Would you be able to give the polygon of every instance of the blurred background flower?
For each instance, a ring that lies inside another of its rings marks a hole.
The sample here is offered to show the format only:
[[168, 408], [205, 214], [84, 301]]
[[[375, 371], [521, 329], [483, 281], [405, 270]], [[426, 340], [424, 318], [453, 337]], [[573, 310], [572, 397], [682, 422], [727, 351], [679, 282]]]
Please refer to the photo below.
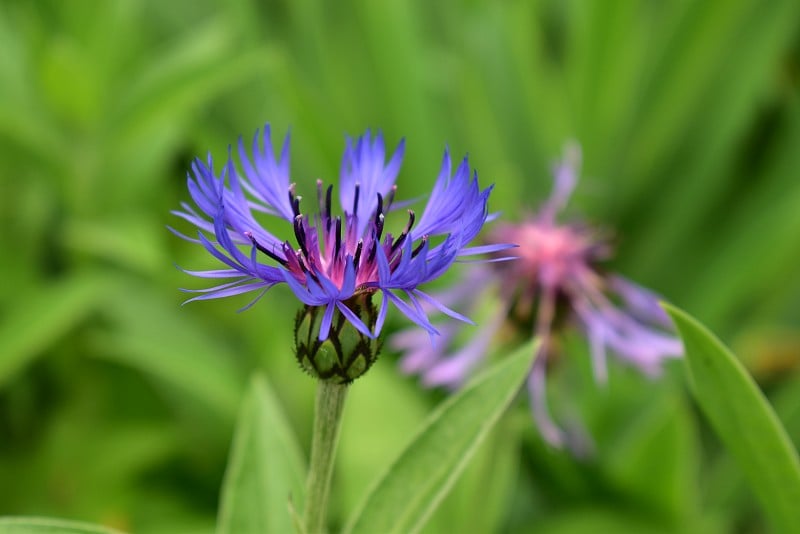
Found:
[[[169, 236], [170, 210], [185, 198], [185, 172], [194, 155], [224, 158], [229, 140], [266, 122], [303, 140], [293, 153], [293, 174], [304, 191], [339, 165], [342, 134], [380, 126], [388, 139], [410, 139], [401, 177], [409, 198], [426, 193], [443, 145], [469, 155], [484, 184], [497, 183], [489, 209], [514, 213], [545, 200], [552, 182], [546, 170], [567, 138], [583, 145], [584, 179], [569, 206], [590, 221], [616, 230], [618, 254], [611, 266], [692, 313], [735, 346], [763, 384], [796, 445], [800, 439], [799, 335], [800, 173], [800, 5], [795, 1], [717, 0], [706, 2], [452, 1], [218, 1], [9, 1], [0, 6], [0, 446], [0, 514], [38, 513], [95, 521], [143, 532], [211, 531], [233, 422], [248, 373], [260, 367], [271, 377], [303, 443], [308, 441], [314, 382], [296, 371], [290, 352], [293, 296], [276, 291], [274, 305], [234, 315], [229, 301], [180, 308], [185, 277], [172, 264], [214, 268], [205, 250]], [[624, 370], [611, 370], [614, 388], [596, 388], [589, 368], [565, 369], [547, 379], [552, 406], [574, 406], [579, 414], [553, 414], [563, 420], [578, 415], [598, 442], [594, 459], [582, 463], [543, 447], [523, 407], [509, 415], [432, 520], [429, 531], [684, 531], [755, 531], [762, 522], [739, 474], [687, 399], [679, 364], [668, 366], [665, 379], [653, 385]], [[353, 391], [342, 432], [333, 510], [352, 510], [366, 484], [440, 397], [399, 376], [389, 353]], [[564, 350], [585, 351], [583, 342], [566, 339]]]
[[586, 338], [593, 376], [599, 384], [605, 385], [608, 379], [608, 351], [625, 363], [652, 377], [660, 374], [663, 361], [683, 355], [682, 345], [675, 332], [670, 331], [671, 322], [655, 294], [618, 275], [603, 272], [602, 263], [614, 256], [610, 245], [598, 229], [583, 223], [559, 221], [558, 216], [567, 204], [577, 183], [580, 167], [580, 146], [568, 144], [562, 159], [553, 166], [554, 183], [552, 192], [535, 214], [529, 215], [519, 222], [500, 221], [487, 234], [487, 243], [516, 243], [518, 247], [468, 273], [438, 300], [456, 300], [459, 309], [474, 311], [487, 307], [487, 301], [500, 301], [477, 333], [460, 348], [450, 344], [460, 337], [456, 325], [446, 325], [443, 339], [433, 346], [415, 330], [404, 330], [389, 339], [389, 345], [404, 354], [399, 364], [405, 372], [420, 374], [423, 384], [454, 389], [463, 385], [496, 348], [501, 329], [514, 330], [521, 340], [534, 336], [539, 340], [536, 357], [527, 382], [533, 418], [544, 440], [554, 447], [566, 447], [579, 456], [589, 455], [591, 438], [577, 430], [571, 437], [550, 416], [546, 396], [546, 374], [558, 358], [561, 333], [569, 326], [575, 327]]

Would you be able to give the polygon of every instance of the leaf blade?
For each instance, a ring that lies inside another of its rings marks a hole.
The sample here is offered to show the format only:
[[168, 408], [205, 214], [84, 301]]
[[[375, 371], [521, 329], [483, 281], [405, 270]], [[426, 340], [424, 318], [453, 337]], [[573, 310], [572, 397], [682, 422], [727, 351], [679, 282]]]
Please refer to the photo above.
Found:
[[721, 439], [748, 479], [768, 518], [777, 532], [791, 532], [800, 522], [800, 460], [776, 414], [758, 387], [738, 360], [717, 338], [696, 320], [681, 310], [665, 304], [664, 307], [675, 323], [684, 342], [686, 354], [685, 363], [693, 396]]
[[242, 532], [284, 533], [294, 531], [294, 523], [289, 507], [289, 499], [294, 509], [302, 509], [304, 498], [304, 483], [305, 469], [302, 455], [289, 425], [265, 377], [258, 374], [253, 377], [243, 404], [222, 488], [217, 530], [219, 534]]
[[118, 534], [122, 534], [120, 531], [103, 526], [80, 522], [42, 517], [21, 517], [8, 517], [0, 518], [0, 534]]
[[527, 375], [534, 355], [533, 344], [526, 344], [513, 355], [495, 366], [472, 382], [459, 393], [449, 398], [430, 416], [417, 435], [377, 481], [345, 528], [345, 532], [353, 533], [418, 531], [448, 492], [477, 448], [513, 399]]

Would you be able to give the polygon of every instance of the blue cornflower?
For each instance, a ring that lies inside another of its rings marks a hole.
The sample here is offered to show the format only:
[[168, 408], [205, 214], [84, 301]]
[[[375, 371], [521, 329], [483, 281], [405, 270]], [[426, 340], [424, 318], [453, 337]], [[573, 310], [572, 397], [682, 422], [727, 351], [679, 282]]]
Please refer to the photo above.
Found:
[[[226, 267], [221, 269], [184, 272], [202, 278], [229, 280], [211, 288], [187, 291], [202, 293], [190, 300], [214, 299], [260, 290], [253, 304], [275, 285], [285, 283], [319, 322], [311, 328], [320, 343], [339, 331], [345, 319], [363, 336], [373, 340], [380, 334], [390, 302], [433, 337], [438, 334], [423, 308], [423, 302], [458, 320], [470, 322], [466, 317], [440, 303], [418, 287], [441, 276], [459, 257], [496, 252], [510, 247], [504, 244], [478, 247], [468, 247], [488, 218], [487, 204], [491, 186], [481, 190], [465, 156], [453, 173], [447, 149], [434, 187], [420, 218], [410, 209], [406, 225], [396, 236], [384, 230], [385, 216], [392, 209], [397, 188], [395, 184], [404, 153], [404, 141], [400, 142], [387, 163], [382, 134], [365, 134], [354, 141], [347, 139], [341, 169], [339, 199], [342, 215], [333, 213], [333, 186], [316, 181], [317, 212], [310, 214], [301, 210], [301, 199], [289, 177], [289, 137], [287, 133], [279, 158], [273, 154], [269, 125], [254, 135], [251, 160], [240, 137], [238, 145], [238, 169], [231, 154], [220, 172], [215, 172], [210, 154], [206, 162], [196, 158], [187, 182], [194, 206], [185, 203], [174, 213], [198, 228], [196, 239], [172, 230], [182, 238], [200, 244]], [[258, 222], [259, 215], [285, 219], [291, 240], [274, 235]], [[380, 308], [373, 315], [370, 297], [379, 292], [382, 297]]]

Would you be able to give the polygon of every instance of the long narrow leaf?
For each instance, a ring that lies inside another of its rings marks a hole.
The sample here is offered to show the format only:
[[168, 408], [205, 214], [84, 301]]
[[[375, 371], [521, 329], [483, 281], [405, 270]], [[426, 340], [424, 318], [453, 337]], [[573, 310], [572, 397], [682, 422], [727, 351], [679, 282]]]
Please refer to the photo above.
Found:
[[278, 533], [293, 532], [294, 527], [290, 509], [290, 500], [294, 509], [302, 509], [304, 497], [304, 483], [305, 469], [301, 453], [291, 429], [265, 378], [257, 374], [252, 381], [239, 420], [221, 495], [221, 506], [217, 530], [218, 534], [243, 532]]
[[776, 532], [794, 532], [800, 523], [800, 460], [772, 408], [755, 383], [735, 357], [719, 340], [697, 321], [681, 310], [664, 305], [675, 323], [685, 344], [687, 369], [692, 393], [724, 444], [746, 476]]
[[79, 522], [48, 518], [40, 517], [7, 517], [5, 518], [0, 518], [0, 534], [121, 534], [120, 531], [101, 526]]
[[475, 451], [510, 403], [524, 380], [530, 367], [534, 352], [532, 344], [527, 344], [477, 379], [460, 392], [443, 403], [428, 419], [421, 430], [389, 468], [378, 480], [346, 527], [344, 532], [365, 533], [415, 532], [420, 529], [456, 481]]

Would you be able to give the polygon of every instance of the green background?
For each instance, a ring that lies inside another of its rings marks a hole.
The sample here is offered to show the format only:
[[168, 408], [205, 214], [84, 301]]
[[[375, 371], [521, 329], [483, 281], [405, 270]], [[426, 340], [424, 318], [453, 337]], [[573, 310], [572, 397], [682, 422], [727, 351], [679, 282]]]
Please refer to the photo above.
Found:
[[[314, 179], [336, 182], [345, 136], [381, 128], [390, 147], [406, 136], [406, 155], [398, 183], [400, 198], [414, 198], [431, 188], [446, 144], [457, 158], [468, 152], [483, 184], [496, 183], [490, 206], [512, 221], [537, 208], [551, 189], [550, 167], [570, 138], [584, 146], [584, 172], [567, 214], [611, 230], [618, 252], [610, 268], [654, 289], [707, 324], [732, 346], [769, 396], [796, 446], [800, 439], [800, 280], [800, 4], [794, 0], [642, 1], [384, 1], [50, 1], [0, 4], [0, 514], [37, 514], [89, 521], [138, 532], [211, 532], [235, 418], [250, 372], [264, 369], [304, 446], [308, 444], [315, 383], [296, 368], [289, 333], [297, 303], [286, 288], [276, 288], [249, 312], [236, 314], [248, 297], [179, 306], [185, 297], [177, 288], [204, 286], [173, 267], [216, 268], [206, 251], [171, 235], [165, 225], [190, 230], [169, 212], [189, 197], [184, 181], [192, 158], [211, 152], [221, 163], [229, 144], [270, 122], [277, 140], [291, 128], [293, 180], [312, 197]], [[509, 413], [428, 527], [430, 532], [706, 532], [762, 532], [764, 521], [747, 486], [688, 396], [680, 364], [669, 365], [663, 380], [653, 382], [615, 364], [607, 388], [593, 385], [584, 341], [571, 335], [564, 359], [549, 380], [552, 408], [560, 420], [583, 419], [597, 442], [594, 456], [582, 460], [544, 447], [532, 426], [524, 401]], [[397, 373], [396, 354], [387, 353], [350, 393], [333, 493], [334, 524], [340, 524], [360, 500], [366, 486], [442, 396]], [[405, 325], [395, 312], [388, 328]]]

